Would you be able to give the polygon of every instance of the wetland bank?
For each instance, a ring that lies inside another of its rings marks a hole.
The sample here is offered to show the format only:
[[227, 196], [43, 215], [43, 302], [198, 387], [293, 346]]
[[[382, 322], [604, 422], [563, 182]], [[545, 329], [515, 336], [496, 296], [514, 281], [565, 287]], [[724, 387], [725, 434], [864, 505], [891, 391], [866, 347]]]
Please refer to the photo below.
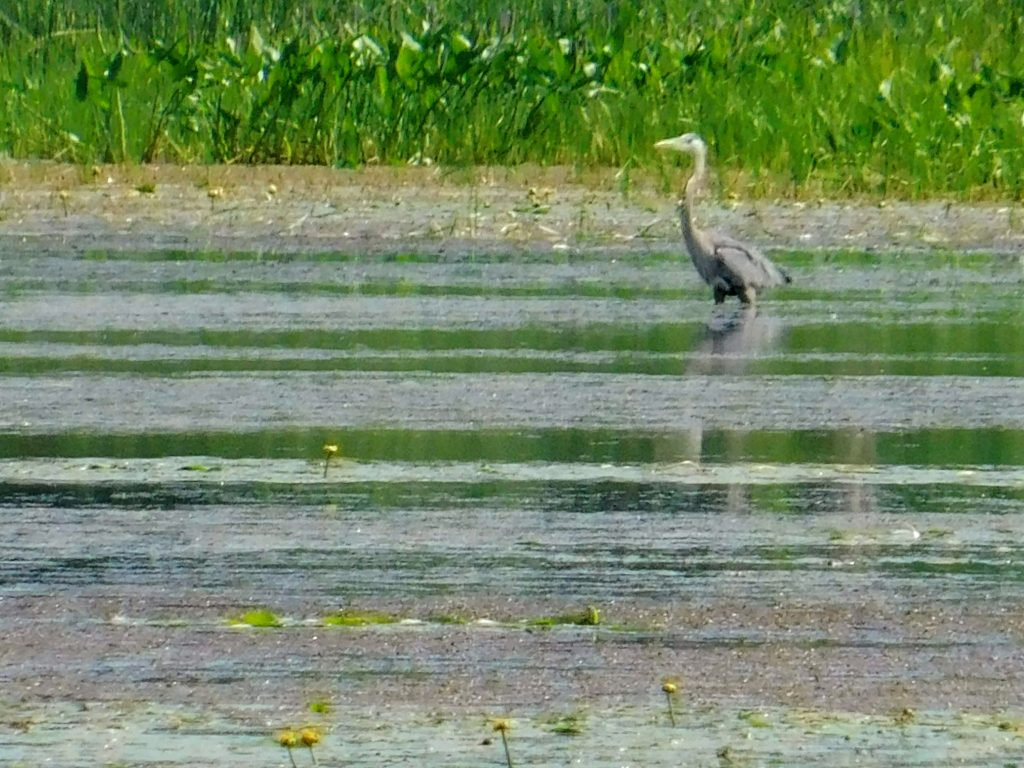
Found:
[[[3, 538], [0, 592], [1, 755], [13, 765], [287, 765], [273, 734], [286, 726], [321, 726], [320, 764], [502, 765], [486, 717], [512, 716], [511, 756], [524, 764], [709, 765], [830, 765], [1013, 764], [1023, 749], [1024, 389], [1021, 235], [1007, 206], [779, 206], [709, 209], [707, 214], [775, 248], [795, 283], [766, 297], [756, 315], [717, 314], [680, 252], [670, 202], [565, 182], [550, 171], [467, 186], [424, 171], [341, 173], [296, 169], [213, 169], [226, 192], [212, 203], [188, 170], [167, 170], [150, 194], [137, 193], [139, 169], [102, 168], [102, 182], [74, 180], [64, 201], [52, 193], [69, 168], [13, 166], [0, 228], [0, 399]], [[675, 728], [666, 721], [663, 679], [680, 679]], [[245, 626], [238, 617], [269, 609], [280, 627]], [[532, 208], [537, 189], [549, 190], [550, 207]], [[322, 446], [341, 445], [325, 472]], [[600, 623], [580, 622], [592, 605]]]

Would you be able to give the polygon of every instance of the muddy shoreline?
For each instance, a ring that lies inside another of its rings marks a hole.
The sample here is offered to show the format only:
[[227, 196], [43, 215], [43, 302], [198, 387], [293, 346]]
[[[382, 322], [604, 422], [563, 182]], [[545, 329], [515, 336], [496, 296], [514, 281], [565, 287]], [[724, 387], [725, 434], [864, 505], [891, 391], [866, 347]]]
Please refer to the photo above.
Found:
[[[8, 162], [0, 165], [0, 244], [5, 252], [73, 249], [79, 251], [203, 250], [296, 253], [334, 250], [372, 255], [408, 252], [460, 255], [598, 251], [612, 255], [677, 247], [678, 229], [667, 182], [647, 177], [624, 186], [611, 171], [578, 175], [560, 168], [448, 170], [429, 168], [372, 168], [359, 171], [282, 167], [82, 167]], [[770, 249], [949, 249], [1018, 254], [1024, 251], [1024, 208], [1018, 203], [767, 201], [729, 201], [726, 205], [707, 199], [699, 214], [704, 222]]]

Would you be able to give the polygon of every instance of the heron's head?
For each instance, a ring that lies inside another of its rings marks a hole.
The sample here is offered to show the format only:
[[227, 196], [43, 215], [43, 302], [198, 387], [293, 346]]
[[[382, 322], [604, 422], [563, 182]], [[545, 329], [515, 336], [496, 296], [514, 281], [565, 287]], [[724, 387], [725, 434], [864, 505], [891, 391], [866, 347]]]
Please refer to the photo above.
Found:
[[707, 146], [700, 136], [695, 133], [688, 133], [675, 137], [659, 141], [654, 145], [656, 149], [684, 152], [696, 156], [706, 154]]

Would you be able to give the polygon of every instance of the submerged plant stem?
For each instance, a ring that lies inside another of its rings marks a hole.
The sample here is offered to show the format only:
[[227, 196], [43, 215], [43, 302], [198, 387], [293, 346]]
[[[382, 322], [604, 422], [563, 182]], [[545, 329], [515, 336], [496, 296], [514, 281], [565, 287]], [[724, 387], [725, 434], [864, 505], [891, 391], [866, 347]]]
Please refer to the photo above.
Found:
[[513, 764], [511, 759], [509, 747], [505, 730], [500, 730], [500, 733], [502, 740], [506, 758], [508, 768], [513, 768]]

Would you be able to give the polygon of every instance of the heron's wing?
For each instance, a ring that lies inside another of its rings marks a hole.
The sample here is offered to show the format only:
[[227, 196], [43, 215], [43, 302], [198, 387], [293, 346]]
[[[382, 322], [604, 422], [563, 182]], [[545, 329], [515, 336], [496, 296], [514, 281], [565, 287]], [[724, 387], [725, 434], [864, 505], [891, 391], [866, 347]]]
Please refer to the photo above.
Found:
[[715, 257], [718, 263], [721, 277], [732, 286], [739, 287], [749, 286], [756, 288], [763, 288], [776, 286], [791, 282], [791, 278], [759, 250], [719, 233], [712, 233]]

